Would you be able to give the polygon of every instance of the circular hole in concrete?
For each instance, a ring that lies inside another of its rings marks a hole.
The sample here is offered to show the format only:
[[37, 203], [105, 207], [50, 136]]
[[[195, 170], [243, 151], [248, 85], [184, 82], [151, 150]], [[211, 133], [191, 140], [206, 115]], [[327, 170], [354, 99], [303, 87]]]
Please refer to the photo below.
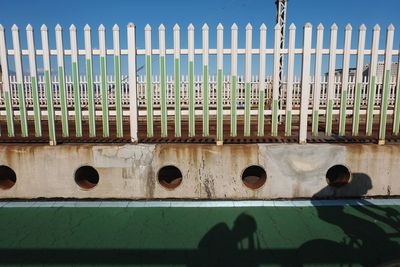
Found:
[[267, 175], [265, 169], [260, 166], [254, 165], [248, 167], [243, 171], [242, 176], [242, 180], [245, 185], [246, 186], [251, 189], [257, 189], [264, 185], [266, 181]]
[[83, 189], [91, 189], [97, 185], [99, 181], [99, 175], [96, 169], [90, 166], [82, 166], [76, 170], [75, 175], [75, 181], [77, 185]]
[[15, 185], [16, 181], [16, 174], [10, 167], [3, 165], [1, 165], [0, 168], [0, 189], [6, 190], [9, 189]]
[[328, 185], [335, 187], [340, 187], [345, 185], [348, 184], [351, 177], [351, 174], [349, 170], [346, 166], [339, 164], [333, 166], [329, 168], [326, 174], [326, 178]]
[[158, 172], [158, 180], [161, 185], [166, 188], [170, 189], [174, 189], [180, 185], [182, 181], [182, 174], [178, 167], [172, 165], [168, 165], [161, 168]]

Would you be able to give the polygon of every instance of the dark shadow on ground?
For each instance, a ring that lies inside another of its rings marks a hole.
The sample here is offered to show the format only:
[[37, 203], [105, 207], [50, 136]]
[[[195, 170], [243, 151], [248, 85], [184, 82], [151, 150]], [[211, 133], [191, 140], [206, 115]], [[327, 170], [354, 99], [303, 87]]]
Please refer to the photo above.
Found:
[[196, 257], [190, 266], [246, 266], [250, 267], [254, 266], [258, 266], [257, 261], [257, 252], [260, 253], [260, 245], [256, 234], [257, 224], [254, 218], [248, 214], [242, 213], [235, 220], [233, 228], [231, 229], [224, 223], [220, 223], [211, 228], [201, 240], [199, 243]]
[[[297, 255], [299, 263], [314, 262], [326, 262], [332, 263], [337, 262], [356, 263], [365, 266], [375, 266], [379, 264], [384, 264], [395, 261], [400, 265], [400, 247], [399, 243], [391, 240], [390, 237], [400, 237], [400, 213], [393, 208], [377, 206], [362, 197], [373, 187], [371, 178], [367, 175], [363, 173], [355, 173], [349, 183], [341, 187], [335, 187], [327, 186], [315, 194], [312, 202], [317, 211], [318, 218], [330, 224], [340, 227], [346, 237], [340, 242], [336, 242], [326, 239], [322, 239], [312, 240], [303, 244], [297, 251]], [[329, 196], [333, 198], [346, 196], [357, 197], [353, 202], [351, 206], [340, 205], [328, 207], [321, 205], [317, 198]], [[387, 233], [380, 227], [384, 224], [392, 229], [392, 234]]]
[[[391, 238], [396, 237], [398, 242], [400, 235], [400, 215], [398, 211], [390, 207], [378, 206], [362, 198], [373, 185], [370, 177], [364, 174], [354, 174], [349, 184], [339, 188], [327, 186], [315, 194], [312, 202], [317, 216], [312, 220], [320, 220], [343, 231], [343, 240], [333, 241], [330, 234], [319, 234], [318, 239], [314, 239], [304, 243], [298, 247], [274, 248], [268, 248], [265, 242], [276, 230], [267, 225], [260, 224], [255, 218], [248, 213], [238, 212], [231, 228], [224, 222], [219, 223], [210, 228], [199, 241], [197, 249], [119, 249], [115, 248], [89, 249], [72, 248], [68, 249], [30, 248], [0, 248], [0, 265], [49, 264], [57, 264], [78, 265], [82, 264], [114, 266], [118, 265], [185, 266], [259, 266], [271, 264], [283, 266], [325, 265], [350, 266], [354, 265], [369, 266], [375, 266], [392, 262], [397, 260], [397, 264], [381, 266], [400, 266], [400, 244]], [[326, 206], [318, 199], [323, 196], [335, 198], [345, 196], [357, 197], [351, 205]], [[292, 224], [296, 227], [300, 220], [294, 217]], [[309, 222], [308, 231], [314, 231], [313, 224]], [[262, 231], [263, 242], [260, 246], [259, 235]], [[273, 208], [265, 208], [265, 212], [271, 212]], [[299, 216], [302, 210], [298, 208]]]

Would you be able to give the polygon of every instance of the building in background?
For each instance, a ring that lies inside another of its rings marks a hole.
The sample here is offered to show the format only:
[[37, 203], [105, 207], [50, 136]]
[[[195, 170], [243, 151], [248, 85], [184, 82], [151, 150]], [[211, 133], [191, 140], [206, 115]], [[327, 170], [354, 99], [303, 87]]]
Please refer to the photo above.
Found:
[[[384, 65], [384, 61], [380, 61], [377, 66], [377, 70], [376, 74], [378, 82], [382, 82], [384, 74], [384, 70], [385, 66]], [[391, 69], [391, 76], [397, 76], [398, 70], [399, 69], [398, 62], [392, 62]], [[354, 81], [355, 79], [356, 74], [357, 70], [356, 68], [349, 68], [349, 81]], [[363, 77], [369, 77], [369, 70], [370, 72], [369, 64], [365, 64], [363, 67]], [[342, 75], [343, 73], [343, 69], [335, 69], [335, 76], [336, 80], [341, 80]], [[329, 74], [329, 72], [328, 71], [324, 74], [327, 78]]]
[[[385, 68], [384, 63], [385, 62], [382, 61], [378, 62], [377, 71], [377, 81], [382, 81], [384, 76], [384, 70]], [[398, 72], [398, 62], [393, 62], [391, 66], [391, 76], [396, 76]], [[366, 70], [368, 74], [369, 72], [369, 66], [368, 64]]]

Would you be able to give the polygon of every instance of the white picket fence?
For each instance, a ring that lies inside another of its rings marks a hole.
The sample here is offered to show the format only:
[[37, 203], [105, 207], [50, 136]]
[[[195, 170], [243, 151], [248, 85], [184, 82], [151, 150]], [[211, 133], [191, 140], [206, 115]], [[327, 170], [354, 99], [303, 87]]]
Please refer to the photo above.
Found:
[[[146, 76], [137, 76], [137, 101], [140, 115], [146, 116]], [[194, 80], [194, 101], [195, 107], [201, 108], [204, 104], [203, 97], [203, 75], [197, 75]], [[208, 104], [210, 108], [216, 109], [217, 103], [217, 76], [209, 76], [208, 87], [209, 93]], [[156, 109], [161, 109], [161, 85], [159, 76], [152, 76], [153, 107]], [[223, 79], [222, 101], [224, 109], [229, 110], [231, 103], [231, 95], [230, 93], [231, 77], [224, 74]], [[24, 76], [24, 88], [26, 108], [33, 111], [34, 101], [32, 83], [29, 76]], [[173, 76], [166, 76], [167, 93], [167, 108], [172, 110], [175, 106], [175, 85]], [[189, 96], [188, 92], [189, 80], [188, 76], [181, 76], [180, 93], [180, 102], [183, 107], [189, 107]], [[121, 102], [123, 110], [129, 110], [129, 88], [127, 75], [122, 75], [121, 89]], [[75, 104], [74, 100], [73, 81], [72, 76], [65, 75], [65, 79], [67, 108], [73, 108]], [[95, 75], [93, 82], [94, 98], [95, 108], [100, 110], [102, 105], [101, 90], [101, 76]], [[89, 102], [88, 90], [86, 76], [79, 76], [80, 92], [80, 106], [88, 106]], [[252, 76], [250, 90], [250, 103], [254, 106], [258, 106], [259, 96], [259, 83], [258, 76]], [[108, 91], [107, 100], [109, 106], [115, 106], [116, 100], [116, 96], [114, 88], [115, 84], [115, 80], [113, 75], [107, 75], [106, 79]], [[61, 108], [62, 101], [59, 86], [59, 81], [57, 76], [52, 76], [53, 104], [55, 108]], [[45, 83], [44, 76], [38, 76], [38, 95], [40, 108], [46, 108], [47, 102]], [[292, 105], [296, 107], [300, 107], [301, 94], [301, 79], [294, 76], [293, 85]], [[239, 107], [244, 107], [245, 103], [245, 85], [243, 76], [239, 76], [239, 82], [237, 82], [237, 93], [236, 102]], [[10, 76], [9, 81], [12, 103], [15, 107], [19, 105], [18, 84], [15, 76]], [[320, 82], [320, 94], [319, 103], [320, 107], [326, 107], [328, 82], [327, 76], [322, 76]], [[342, 81], [340, 76], [336, 76], [334, 83], [335, 92], [333, 98], [334, 108], [338, 109], [340, 106]], [[355, 77], [349, 77], [347, 104], [349, 108], [353, 108], [355, 100]], [[389, 86], [388, 106], [393, 108], [396, 100], [396, 77], [392, 76]], [[361, 88], [361, 107], [366, 108], [368, 96], [368, 80], [365, 76]], [[265, 99], [266, 103], [272, 98], [272, 76], [266, 77]], [[287, 82], [285, 77], [282, 82], [282, 88], [280, 100], [280, 104], [281, 108], [285, 108], [286, 104], [287, 88]], [[383, 84], [381, 80], [376, 83], [377, 89], [374, 106], [379, 106], [381, 102]], [[311, 76], [311, 89], [309, 103], [309, 108], [312, 109], [313, 103], [315, 78]], [[5, 107], [5, 99], [4, 92], [0, 89], [0, 107]]]
[[[73, 24], [69, 29], [70, 49], [65, 49], [61, 25], [56, 25], [56, 49], [49, 49], [48, 30], [44, 24], [41, 28], [41, 49], [35, 49], [32, 26], [28, 25], [26, 29], [28, 49], [21, 49], [19, 31], [16, 25], [11, 28], [12, 48], [6, 46], [6, 30], [0, 24], [0, 63], [2, 67], [2, 81], [0, 85], [0, 119], [6, 119], [8, 137], [15, 136], [14, 122], [18, 121], [21, 126], [21, 136], [28, 138], [33, 134], [28, 131], [28, 121], [34, 121], [36, 136], [42, 136], [41, 121], [48, 120], [50, 144], [56, 144], [55, 121], [62, 120], [62, 137], [83, 136], [82, 121], [89, 121], [89, 137], [98, 137], [95, 125], [101, 123], [103, 128], [102, 137], [110, 137], [109, 121], [116, 120], [117, 137], [123, 137], [124, 122], [129, 118], [131, 141], [138, 142], [138, 120], [146, 119], [146, 137], [154, 137], [154, 123], [161, 123], [161, 137], [168, 137], [168, 124], [174, 123], [174, 137], [182, 137], [181, 124], [188, 120], [188, 137], [196, 137], [195, 121], [202, 121], [202, 136], [206, 137], [212, 135], [209, 130], [210, 120], [215, 120], [217, 127], [215, 136], [218, 143], [224, 141], [224, 122], [229, 116], [230, 138], [236, 137], [238, 121], [243, 121], [243, 136], [252, 136], [251, 125], [257, 123], [257, 136], [278, 136], [278, 124], [285, 123], [285, 136], [293, 136], [292, 128], [297, 122], [300, 143], [306, 142], [307, 134], [318, 135], [323, 117], [326, 137], [333, 134], [359, 136], [361, 121], [365, 121], [365, 136], [372, 136], [375, 123], [379, 123], [379, 140], [383, 143], [389, 123], [393, 135], [399, 135], [400, 119], [400, 70], [390, 73], [394, 56], [399, 62], [399, 50], [393, 49], [394, 26], [387, 27], [385, 50], [379, 49], [380, 28], [377, 24], [372, 30], [372, 49], [366, 49], [366, 27], [362, 24], [358, 31], [358, 42], [356, 50], [351, 44], [352, 26], [346, 25], [343, 49], [337, 47], [338, 28], [335, 24], [330, 27], [330, 48], [323, 48], [324, 26], [318, 25], [316, 32], [316, 42], [312, 42], [312, 24], [305, 24], [303, 31], [303, 47], [295, 48], [296, 28], [293, 24], [289, 27], [288, 48], [280, 49], [280, 26], [273, 28], [274, 48], [266, 48], [267, 27], [263, 24], [259, 29], [260, 43], [255, 49], [252, 41], [253, 28], [249, 23], [245, 29], [245, 48], [238, 48], [239, 28], [232, 24], [230, 42], [224, 41], [224, 28], [220, 23], [216, 30], [217, 48], [209, 48], [209, 27], [205, 24], [202, 28], [202, 48], [194, 48], [194, 27], [191, 23], [188, 28], [187, 48], [181, 48], [180, 28], [177, 24], [173, 28], [173, 48], [166, 48], [165, 28], [162, 24], [158, 29], [158, 48], [152, 48], [152, 28], [148, 25], [144, 28], [145, 49], [137, 49], [135, 25], [127, 24], [127, 49], [120, 47], [120, 28], [116, 25], [112, 28], [113, 49], [106, 49], [105, 26], [98, 27], [99, 49], [92, 49], [91, 28], [87, 24], [84, 29], [84, 49], [78, 49], [77, 29]], [[146, 75], [137, 76], [136, 59], [144, 56]], [[279, 79], [279, 64], [280, 54], [286, 57], [286, 77]], [[295, 77], [295, 55], [301, 55], [301, 77]], [[121, 73], [121, 57], [128, 57], [128, 76]], [[195, 55], [202, 55], [201, 65], [202, 73], [195, 73]], [[37, 57], [43, 58], [44, 75], [37, 75]], [[113, 56], [113, 76], [107, 73], [107, 56]], [[187, 57], [188, 75], [182, 75], [181, 56]], [[230, 76], [224, 72], [224, 56], [230, 56]], [[351, 57], [356, 57], [356, 75], [349, 75]], [[8, 55], [14, 59], [15, 75], [9, 75]], [[24, 76], [23, 56], [29, 59], [29, 76]], [[57, 57], [57, 74], [51, 73], [51, 57]], [[323, 74], [323, 55], [328, 55], [328, 75]], [[85, 56], [85, 71], [79, 72], [79, 56]], [[153, 57], [159, 57], [158, 75], [154, 75]], [[384, 56], [383, 74], [378, 73], [379, 58]], [[65, 69], [64, 60], [70, 60], [72, 68], [70, 75]], [[258, 57], [259, 68], [254, 71], [252, 61], [253, 57]], [[338, 132], [333, 132], [333, 122], [339, 118]], [[173, 69], [167, 70], [166, 60], [173, 60]], [[266, 64], [273, 66], [272, 74], [266, 74]], [[99, 57], [99, 66], [93, 66], [93, 57]], [[70, 122], [75, 124], [75, 134], [69, 131]], [[238, 73], [238, 65], [244, 64], [244, 73]], [[93, 75], [93, 68], [100, 68], [100, 75]], [[364, 67], [369, 63], [368, 75], [363, 75]], [[217, 75], [209, 75], [210, 68], [216, 69]], [[270, 125], [270, 133], [263, 132], [266, 124]], [[337, 64], [337, 57], [342, 57], [342, 64]], [[208, 62], [216, 54], [216, 62]], [[351, 129], [346, 129], [349, 120], [351, 120]], [[243, 54], [244, 62], [238, 61]], [[269, 54], [274, 59], [267, 61]], [[335, 69], [341, 69], [339, 76]]]

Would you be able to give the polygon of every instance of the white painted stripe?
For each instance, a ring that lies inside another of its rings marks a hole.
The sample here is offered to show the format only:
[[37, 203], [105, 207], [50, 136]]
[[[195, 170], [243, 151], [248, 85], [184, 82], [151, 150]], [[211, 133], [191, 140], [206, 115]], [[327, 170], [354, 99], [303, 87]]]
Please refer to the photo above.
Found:
[[60, 207], [75, 208], [151, 208], [189, 208], [234, 207], [300, 207], [323, 206], [360, 206], [383, 205], [400, 205], [400, 198], [395, 198], [391, 199], [348, 199], [326, 200], [248, 200], [238, 201], [222, 200], [204, 201], [200, 200], [192, 201], [106, 201], [108, 200], [102, 201], [0, 201], [0, 208], [56, 208]]
[[[273, 201], [271, 206], [276, 207], [292, 207], [294, 206], [293, 201], [289, 200], [280, 200], [276, 201]], [[269, 201], [264, 201], [267, 202]]]

